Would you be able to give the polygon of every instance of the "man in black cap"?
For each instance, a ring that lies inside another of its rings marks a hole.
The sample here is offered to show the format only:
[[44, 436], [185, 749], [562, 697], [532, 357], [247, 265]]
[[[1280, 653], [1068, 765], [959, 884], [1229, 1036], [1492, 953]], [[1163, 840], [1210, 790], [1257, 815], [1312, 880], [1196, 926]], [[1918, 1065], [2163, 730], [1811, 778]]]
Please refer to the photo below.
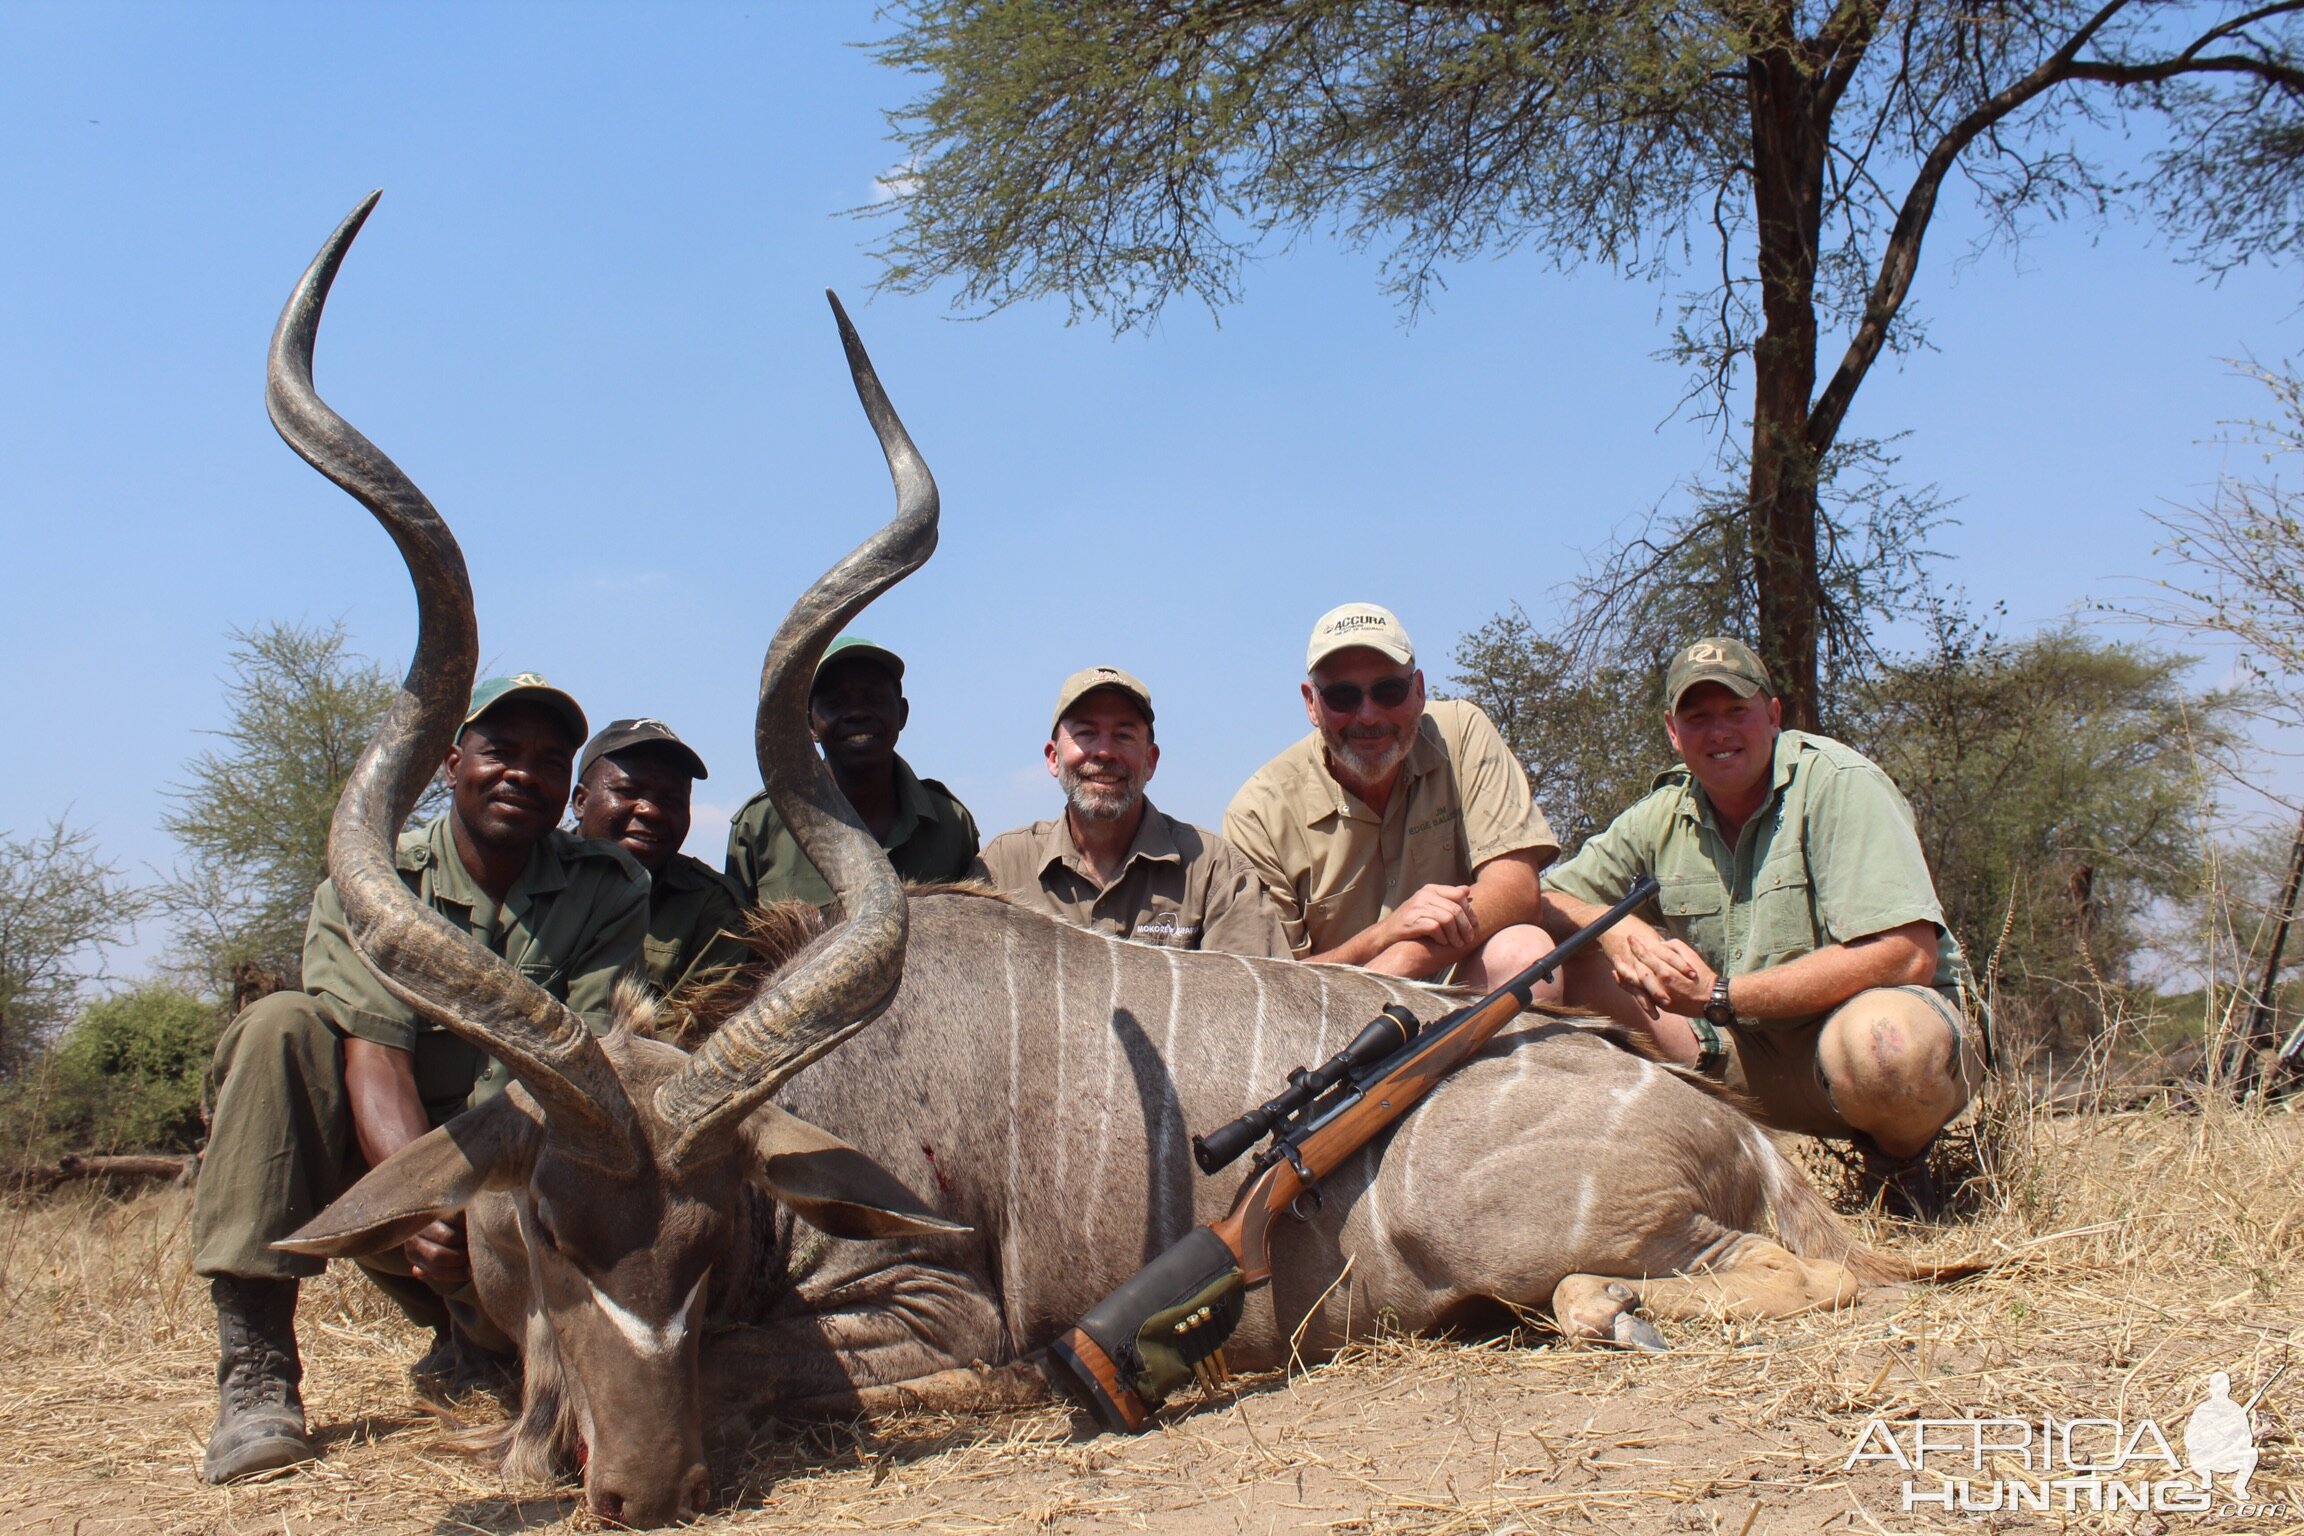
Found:
[[[202, 1471], [210, 1483], [225, 1483], [312, 1458], [299, 1391], [302, 1372], [293, 1322], [300, 1279], [320, 1273], [325, 1261], [273, 1249], [371, 1168], [425, 1132], [504, 1089], [505, 1068], [393, 995], [353, 946], [332, 880], [317, 888], [304, 951], [300, 991], [277, 992], [242, 1011], [216, 1047], [214, 1113], [195, 1196], [191, 1230], [193, 1272], [211, 1279], [220, 1335], [219, 1410]], [[617, 980], [640, 966], [647, 921], [647, 875], [622, 848], [557, 830], [586, 719], [573, 699], [532, 672], [482, 681], [444, 764], [449, 810], [397, 839], [396, 866], [408, 888], [443, 919], [543, 986], [601, 1033]], [[462, 1215], [430, 1223], [399, 1249], [359, 1261], [411, 1318], [435, 1328], [434, 1348], [412, 1373], [422, 1385], [454, 1384], [480, 1362], [456, 1335], [478, 1315], [448, 1306], [470, 1282]], [[474, 1336], [478, 1344], [502, 1351], [510, 1341]]]
[[620, 844], [651, 875], [646, 960], [649, 983], [660, 997], [671, 998], [685, 985], [707, 986], [747, 960], [751, 953], [736, 936], [743, 930], [743, 901], [730, 881], [705, 863], [680, 851], [690, 829], [692, 784], [709, 776], [701, 757], [659, 719], [645, 717], [613, 721], [586, 746], [579, 762], [571, 803], [581, 837]]
[[[920, 778], [894, 750], [910, 711], [900, 686], [905, 664], [894, 652], [850, 634], [828, 647], [814, 674], [809, 703], [810, 730], [843, 793], [888, 856], [898, 875], [915, 884], [966, 879], [979, 847], [979, 832], [969, 812], [941, 782]], [[826, 908], [834, 901], [832, 890], [801, 849], [762, 790], [741, 807], [730, 828], [725, 872], [742, 893], [757, 905], [798, 898]]]

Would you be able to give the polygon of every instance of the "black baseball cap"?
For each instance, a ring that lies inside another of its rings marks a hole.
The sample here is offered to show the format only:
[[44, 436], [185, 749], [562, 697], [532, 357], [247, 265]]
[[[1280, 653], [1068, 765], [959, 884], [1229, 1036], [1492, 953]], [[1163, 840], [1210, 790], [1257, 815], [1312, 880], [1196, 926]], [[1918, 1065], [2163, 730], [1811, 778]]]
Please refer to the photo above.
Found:
[[614, 720], [586, 745], [579, 761], [576, 775], [580, 779], [599, 758], [642, 746], [655, 746], [667, 749], [672, 756], [684, 761], [696, 780], [708, 779], [708, 771], [699, 754], [689, 746], [665, 723], [651, 716]]

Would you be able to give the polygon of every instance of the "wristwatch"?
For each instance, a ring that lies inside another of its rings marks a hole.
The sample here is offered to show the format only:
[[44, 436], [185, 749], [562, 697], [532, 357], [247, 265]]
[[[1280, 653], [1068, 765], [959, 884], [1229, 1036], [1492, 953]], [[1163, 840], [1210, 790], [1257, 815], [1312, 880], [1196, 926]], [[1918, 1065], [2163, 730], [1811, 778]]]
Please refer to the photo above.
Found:
[[1738, 1023], [1737, 1017], [1729, 1000], [1729, 979], [1723, 975], [1717, 977], [1709, 999], [1700, 1013], [1690, 1021], [1699, 1049], [1696, 1066], [1699, 1071], [1710, 1072], [1724, 1062], [1726, 1053], [1720, 1030]]

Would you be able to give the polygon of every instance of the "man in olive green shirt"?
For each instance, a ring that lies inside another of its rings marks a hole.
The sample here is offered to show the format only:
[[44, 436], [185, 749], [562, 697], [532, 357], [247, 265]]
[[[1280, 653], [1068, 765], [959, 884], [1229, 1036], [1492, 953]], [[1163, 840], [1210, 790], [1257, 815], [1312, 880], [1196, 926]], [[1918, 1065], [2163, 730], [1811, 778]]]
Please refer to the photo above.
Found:
[[[1559, 848], [1518, 764], [1488, 718], [1467, 701], [1426, 702], [1423, 679], [1401, 621], [1383, 607], [1355, 602], [1329, 611], [1313, 626], [1302, 698], [1313, 732], [1257, 772], [1238, 792], [1225, 816], [1224, 835], [1258, 872], [1273, 896], [1295, 953], [1307, 961], [1356, 964], [1392, 975], [1426, 978], [1446, 975], [1469, 986], [1497, 986], [1548, 952], [1552, 942], [1538, 926], [1543, 871]], [[1556, 980], [1536, 989], [1539, 999], [1556, 998]]]
[[645, 954], [648, 981], [659, 997], [669, 999], [686, 986], [708, 986], [753, 957], [738, 936], [744, 929], [743, 902], [722, 873], [680, 851], [692, 824], [692, 784], [709, 776], [700, 755], [659, 719], [641, 717], [614, 721], [587, 745], [579, 762], [571, 803], [580, 837], [619, 844], [649, 873], [651, 885]]
[[1668, 670], [1666, 731], [1683, 764], [1658, 775], [1651, 791], [1548, 876], [1546, 920], [1563, 935], [1620, 897], [1640, 874], [1654, 874], [1662, 890], [1648, 912], [1625, 919], [1569, 969], [1568, 1002], [1601, 1010], [1653, 1041], [1664, 1055], [1714, 1073], [1758, 1103], [1761, 1119], [1781, 1129], [1851, 1139], [1913, 1181], [1901, 1191], [1917, 1205], [1929, 1198], [1915, 1161], [1981, 1081], [1981, 1041], [1960, 1004], [1966, 965], [1944, 922], [1906, 802], [1885, 773], [1849, 746], [1781, 726], [1781, 708], [1761, 660], [1741, 641], [1715, 636], [1685, 647]]
[[[208, 1481], [221, 1483], [308, 1459], [293, 1320], [298, 1278], [320, 1272], [324, 1261], [272, 1249], [369, 1169], [432, 1128], [503, 1088], [503, 1068], [394, 997], [353, 949], [332, 882], [317, 890], [305, 948], [302, 991], [275, 993], [244, 1010], [216, 1048], [214, 1116], [194, 1199], [193, 1270], [211, 1278], [220, 1323], [219, 1414], [203, 1468]], [[585, 724], [576, 702], [531, 672], [482, 682], [444, 766], [451, 806], [444, 816], [399, 838], [396, 865], [412, 892], [445, 918], [604, 1031], [616, 980], [640, 968], [647, 917], [647, 876], [614, 844], [583, 841], [556, 831]], [[440, 1332], [420, 1371], [447, 1371], [453, 1343], [442, 1299], [470, 1281], [461, 1217], [431, 1223], [397, 1251], [362, 1263], [411, 1316]], [[467, 1309], [458, 1312], [481, 1345], [503, 1349]]]
[[[964, 879], [979, 848], [979, 834], [970, 812], [939, 782], [918, 777], [894, 749], [910, 713], [901, 686], [905, 663], [893, 652], [853, 635], [840, 637], [824, 652], [811, 685], [809, 727], [845, 796], [905, 881], [924, 884]], [[798, 898], [828, 908], [835, 897], [801, 849], [763, 790], [746, 802], [731, 823], [725, 867], [729, 878], [753, 905]]]
[[999, 889], [1081, 927], [1158, 946], [1286, 958], [1292, 953], [1258, 873], [1221, 837], [1156, 811], [1143, 792], [1159, 761], [1149, 691], [1140, 680], [1114, 667], [1094, 667], [1073, 675], [1061, 687], [1044, 757], [1067, 797], [1063, 816], [1002, 834], [986, 846], [973, 873]]

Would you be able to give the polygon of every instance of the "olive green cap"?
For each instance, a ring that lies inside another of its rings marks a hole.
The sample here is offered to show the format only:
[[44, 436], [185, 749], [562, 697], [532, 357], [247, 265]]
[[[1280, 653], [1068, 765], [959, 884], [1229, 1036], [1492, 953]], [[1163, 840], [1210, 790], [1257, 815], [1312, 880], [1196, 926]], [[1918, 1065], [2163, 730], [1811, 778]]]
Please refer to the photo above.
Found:
[[847, 634], [839, 637], [827, 647], [815, 670], [814, 680], [820, 680], [826, 668], [836, 661], [868, 660], [882, 667], [901, 685], [906, 663], [897, 654], [861, 636]]
[[1668, 710], [1676, 711], [1684, 693], [1700, 683], [1717, 682], [1727, 687], [1738, 696], [1748, 698], [1757, 693], [1774, 694], [1771, 678], [1758, 656], [1742, 641], [1729, 637], [1709, 637], [1693, 643], [1677, 654], [1667, 673], [1666, 688]]
[[1067, 713], [1084, 697], [1099, 690], [1110, 689], [1121, 693], [1134, 703], [1148, 726], [1153, 723], [1154, 715], [1148, 688], [1134, 676], [1114, 667], [1098, 666], [1078, 672], [1067, 678], [1061, 687], [1052, 720], [1051, 735], [1059, 728]]
[[485, 679], [474, 688], [463, 724], [469, 726], [496, 708], [514, 702], [535, 702], [550, 710], [569, 728], [571, 745], [581, 744], [589, 734], [588, 722], [581, 708], [570, 694], [549, 684], [540, 673], [521, 672], [512, 675]]

